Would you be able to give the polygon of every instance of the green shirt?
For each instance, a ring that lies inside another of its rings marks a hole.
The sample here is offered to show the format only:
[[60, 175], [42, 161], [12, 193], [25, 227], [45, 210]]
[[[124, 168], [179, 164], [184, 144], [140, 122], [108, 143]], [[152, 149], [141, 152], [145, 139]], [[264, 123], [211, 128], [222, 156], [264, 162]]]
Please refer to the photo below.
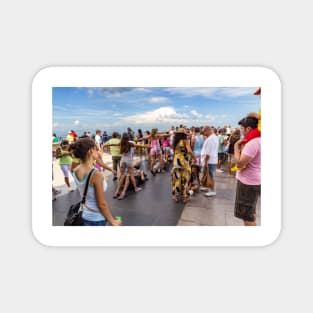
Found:
[[68, 152], [66, 151], [61, 150], [61, 155], [62, 155], [59, 162], [60, 165], [70, 165], [72, 163], [72, 159], [70, 155], [67, 155], [63, 156], [64, 152]]
[[218, 135], [218, 143], [219, 141], [218, 149], [218, 153], [224, 153], [225, 149], [224, 140], [224, 136], [222, 135]]
[[[120, 150], [120, 146], [110, 146], [110, 150], [112, 157], [120, 157], [121, 155]], [[110, 140], [105, 143], [107, 144], [120, 144], [120, 139], [116, 138], [111, 138]]]

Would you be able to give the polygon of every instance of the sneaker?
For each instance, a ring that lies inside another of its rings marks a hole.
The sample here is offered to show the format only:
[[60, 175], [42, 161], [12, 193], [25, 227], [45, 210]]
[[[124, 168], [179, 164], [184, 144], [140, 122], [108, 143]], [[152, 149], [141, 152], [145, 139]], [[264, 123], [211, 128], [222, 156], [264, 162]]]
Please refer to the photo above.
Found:
[[189, 190], [189, 195], [193, 195], [194, 193], [194, 191], [193, 190]]
[[221, 173], [225, 172], [224, 171], [220, 169], [216, 169], [216, 172]]
[[203, 191], [208, 191], [210, 189], [206, 187], [200, 187], [200, 190]]
[[205, 196], [210, 197], [212, 196], [216, 196], [216, 192], [211, 191], [207, 193], [205, 193]]

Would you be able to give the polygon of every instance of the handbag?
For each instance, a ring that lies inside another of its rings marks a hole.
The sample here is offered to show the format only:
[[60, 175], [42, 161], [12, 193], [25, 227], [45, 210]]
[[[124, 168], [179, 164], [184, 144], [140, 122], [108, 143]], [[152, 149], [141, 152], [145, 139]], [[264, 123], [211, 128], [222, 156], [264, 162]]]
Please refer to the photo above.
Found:
[[213, 187], [213, 183], [211, 178], [208, 172], [208, 169], [206, 165], [204, 168], [203, 174], [201, 178], [201, 181], [200, 182], [202, 187], [211, 188]]
[[86, 201], [86, 197], [89, 183], [91, 176], [95, 170], [96, 169], [93, 169], [89, 172], [84, 190], [83, 196], [81, 201], [75, 204], [71, 205], [68, 211], [64, 224], [64, 226], [81, 226], [83, 225], [83, 221], [82, 217], [83, 207]]

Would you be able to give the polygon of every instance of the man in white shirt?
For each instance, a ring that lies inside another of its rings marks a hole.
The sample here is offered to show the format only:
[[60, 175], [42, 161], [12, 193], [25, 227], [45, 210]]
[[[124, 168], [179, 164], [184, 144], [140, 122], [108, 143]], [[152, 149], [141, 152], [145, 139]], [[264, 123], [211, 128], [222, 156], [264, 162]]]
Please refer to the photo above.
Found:
[[101, 148], [101, 135], [100, 137], [101, 132], [100, 130], [96, 130], [95, 142], [98, 149], [99, 151]]
[[[208, 137], [207, 138], [204, 143], [201, 152], [201, 164], [208, 167], [208, 172], [212, 180], [213, 184], [213, 185], [210, 191], [205, 194], [205, 195], [209, 197], [212, 196], [216, 196], [215, 187], [215, 183], [214, 179], [216, 170], [216, 168], [218, 161], [218, 138], [214, 132], [209, 126], [205, 126], [203, 130], [203, 134]], [[203, 187], [202, 190], [206, 190]]]

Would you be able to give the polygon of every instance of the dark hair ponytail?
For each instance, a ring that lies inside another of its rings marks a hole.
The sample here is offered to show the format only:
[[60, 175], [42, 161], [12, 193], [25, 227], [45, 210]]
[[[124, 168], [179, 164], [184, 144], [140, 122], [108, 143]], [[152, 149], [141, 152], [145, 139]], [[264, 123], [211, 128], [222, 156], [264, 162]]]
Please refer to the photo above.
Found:
[[174, 151], [176, 147], [180, 140], [185, 140], [187, 139], [187, 135], [184, 133], [176, 133], [173, 140], [173, 149]]
[[74, 156], [84, 161], [86, 158], [89, 150], [95, 147], [96, 147], [95, 141], [89, 138], [81, 138], [71, 145], [70, 148], [73, 152]]
[[127, 141], [131, 140], [129, 139], [129, 135], [127, 133], [123, 133], [120, 144], [120, 153], [125, 154], [123, 153], [128, 153], [130, 151], [131, 147], [130, 143]]

